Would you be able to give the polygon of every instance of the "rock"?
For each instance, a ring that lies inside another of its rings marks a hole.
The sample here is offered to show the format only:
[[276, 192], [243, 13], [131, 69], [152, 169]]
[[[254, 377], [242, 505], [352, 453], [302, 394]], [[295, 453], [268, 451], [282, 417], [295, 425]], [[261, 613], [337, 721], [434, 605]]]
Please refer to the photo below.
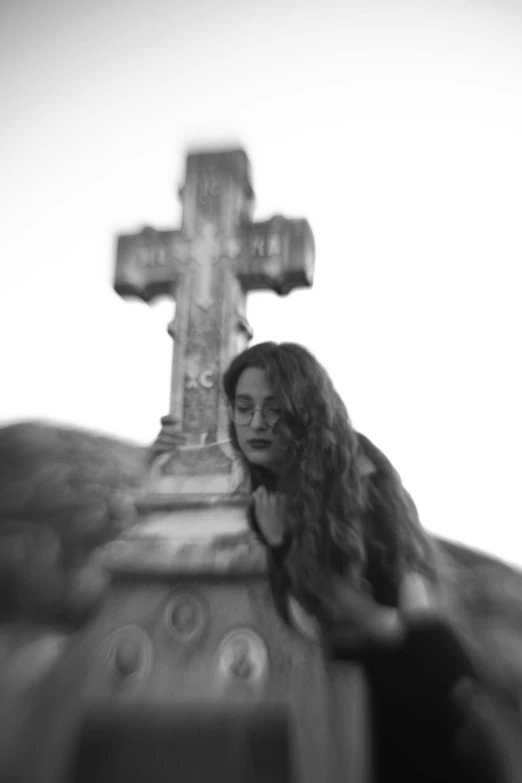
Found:
[[52, 622], [59, 618], [67, 618], [76, 626], [81, 616], [86, 617], [104, 593], [104, 577], [88, 562], [96, 548], [113, 539], [136, 522], [132, 491], [143, 485], [147, 462], [147, 450], [109, 437], [41, 422], [23, 422], [0, 429], [0, 493], [2, 500], [0, 511], [0, 615]]
[[109, 584], [109, 577], [107, 571], [93, 558], [88, 562], [69, 573], [66, 582], [66, 588], [65, 617], [68, 623], [74, 627], [78, 627], [87, 622], [101, 605]]

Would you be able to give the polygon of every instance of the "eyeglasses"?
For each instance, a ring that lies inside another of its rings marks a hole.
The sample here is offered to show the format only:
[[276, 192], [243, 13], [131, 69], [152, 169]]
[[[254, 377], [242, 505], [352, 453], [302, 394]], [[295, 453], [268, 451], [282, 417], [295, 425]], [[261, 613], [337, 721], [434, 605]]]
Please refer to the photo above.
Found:
[[233, 402], [230, 407], [231, 417], [235, 424], [242, 426], [249, 425], [252, 421], [256, 411], [260, 411], [264, 420], [269, 427], [273, 427], [280, 419], [283, 415], [281, 409], [274, 405], [260, 406], [254, 406], [248, 403], [240, 402]]

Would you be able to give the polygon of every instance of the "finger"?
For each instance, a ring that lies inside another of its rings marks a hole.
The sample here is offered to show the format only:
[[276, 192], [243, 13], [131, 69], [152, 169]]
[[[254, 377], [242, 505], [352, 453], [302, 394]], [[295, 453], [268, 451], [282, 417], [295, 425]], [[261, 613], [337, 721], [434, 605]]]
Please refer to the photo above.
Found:
[[168, 414], [160, 418], [161, 425], [164, 426], [172, 426], [177, 424], [176, 420], [172, 415]]
[[185, 437], [176, 432], [172, 432], [162, 431], [158, 436], [157, 440], [162, 441], [160, 440], [171, 441], [178, 441], [185, 440]]
[[165, 441], [159, 438], [151, 445], [152, 450], [153, 449], [164, 448], [169, 448], [171, 444], [165, 443]]
[[168, 447], [163, 444], [154, 444], [149, 450], [149, 452], [153, 457], [157, 455], [172, 452], [176, 450], [171, 447]]
[[178, 440], [162, 438], [159, 438], [149, 447], [152, 452], [174, 451], [181, 445], [184, 443]]
[[188, 439], [186, 435], [182, 433], [178, 427], [171, 426], [162, 428], [160, 435], [164, 434], [170, 437], [174, 437], [185, 440]]
[[186, 436], [182, 435], [179, 431], [165, 428], [167, 429], [162, 430], [158, 437], [167, 439], [176, 440], [182, 442], [186, 442]]
[[157, 439], [153, 445], [153, 448], [171, 449], [175, 449], [182, 444], [179, 440], [173, 440], [175, 439], [161, 437]]

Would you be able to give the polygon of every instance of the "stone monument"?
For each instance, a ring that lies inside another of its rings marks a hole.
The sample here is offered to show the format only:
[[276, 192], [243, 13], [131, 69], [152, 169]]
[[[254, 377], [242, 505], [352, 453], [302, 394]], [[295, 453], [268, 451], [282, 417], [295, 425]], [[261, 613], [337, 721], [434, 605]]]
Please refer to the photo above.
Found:
[[[241, 466], [228, 441], [228, 414], [221, 388], [221, 378], [231, 359], [246, 347], [253, 334], [245, 314], [246, 294], [253, 290], [271, 290], [282, 296], [296, 288], [312, 286], [314, 263], [314, 244], [311, 230], [306, 220], [293, 220], [278, 216], [259, 223], [252, 223], [253, 199], [249, 162], [243, 149], [188, 154], [185, 184], [179, 190], [183, 207], [182, 230], [157, 231], [148, 227], [137, 234], [118, 237], [115, 289], [121, 296], [136, 297], [148, 302], [160, 295], [170, 295], [176, 302], [176, 316], [167, 329], [175, 342], [169, 420], [175, 420], [182, 445], [172, 453], [159, 456], [151, 467], [147, 495], [138, 502], [142, 516], [141, 535], [153, 544], [160, 542], [168, 571], [173, 547], [183, 546], [183, 567], [190, 567], [190, 551], [202, 566], [202, 557], [213, 557], [213, 569], [220, 562], [229, 569], [228, 553], [217, 547], [215, 538], [248, 531], [245, 511], [249, 498]], [[248, 535], [251, 557], [265, 557], [263, 552]], [[141, 568], [145, 567], [142, 545], [136, 556]], [[134, 543], [128, 543], [128, 557], [132, 557]], [[122, 543], [118, 543], [119, 563], [123, 555]], [[158, 567], [157, 551], [153, 556], [155, 572]]]
[[253, 194], [247, 157], [242, 150], [193, 153], [188, 156], [186, 180], [180, 192], [183, 204], [182, 231], [158, 231], [148, 228], [136, 235], [119, 237], [115, 286], [117, 293], [150, 300], [160, 293], [174, 296], [177, 315], [168, 330], [175, 340], [170, 416], [176, 421], [182, 445], [154, 462], [146, 493], [138, 501], [140, 525], [104, 549], [101, 556], [113, 579], [108, 598], [99, 618], [76, 639], [48, 688], [59, 706], [51, 720], [39, 715], [45, 726], [40, 752], [32, 756], [29, 779], [35, 783], [135, 782], [203, 783], [206, 779], [263, 783], [367, 783], [371, 775], [365, 688], [358, 668], [328, 663], [319, 646], [285, 624], [275, 608], [269, 586], [265, 550], [250, 531], [247, 520], [248, 490], [227, 438], [227, 411], [219, 389], [221, 376], [232, 357], [245, 347], [252, 335], [244, 310], [247, 291], [270, 288], [280, 295], [312, 283], [314, 256], [312, 233], [306, 221], [276, 217], [262, 223], [252, 223]]

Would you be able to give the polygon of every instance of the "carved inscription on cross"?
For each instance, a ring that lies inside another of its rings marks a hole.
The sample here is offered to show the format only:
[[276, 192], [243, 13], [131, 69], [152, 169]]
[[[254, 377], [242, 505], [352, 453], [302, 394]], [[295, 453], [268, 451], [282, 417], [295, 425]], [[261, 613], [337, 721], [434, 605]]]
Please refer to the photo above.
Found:
[[[201, 232], [196, 238], [193, 243], [190, 252], [190, 258], [196, 262], [198, 266], [197, 275], [197, 288], [195, 297], [195, 301], [198, 306], [204, 310], [208, 310], [213, 305], [212, 294], [212, 276], [213, 266], [218, 262], [221, 255], [221, 246], [216, 236], [216, 228], [212, 223], [208, 222], [202, 224]], [[228, 252], [229, 257], [232, 257], [234, 250]]]
[[[312, 286], [315, 248], [312, 233], [306, 220], [289, 220], [279, 216], [260, 223], [252, 223], [253, 194], [248, 160], [243, 150], [188, 154], [185, 184], [180, 191], [183, 207], [182, 230], [157, 231], [148, 227], [136, 235], [123, 235], [118, 238], [115, 289], [121, 296], [136, 296], [148, 302], [160, 295], [170, 295], [176, 300], [176, 316], [168, 329], [175, 342], [172, 378], [170, 414], [177, 422], [185, 443], [162, 467], [162, 474], [185, 478], [184, 488], [194, 479], [198, 487], [205, 485], [210, 492], [228, 485], [233, 466], [227, 441], [227, 412], [220, 390], [220, 380], [231, 359], [248, 344], [252, 333], [245, 316], [246, 292], [253, 290], [271, 289], [282, 296], [295, 288]], [[179, 491], [180, 483], [172, 480], [169, 485]]]

